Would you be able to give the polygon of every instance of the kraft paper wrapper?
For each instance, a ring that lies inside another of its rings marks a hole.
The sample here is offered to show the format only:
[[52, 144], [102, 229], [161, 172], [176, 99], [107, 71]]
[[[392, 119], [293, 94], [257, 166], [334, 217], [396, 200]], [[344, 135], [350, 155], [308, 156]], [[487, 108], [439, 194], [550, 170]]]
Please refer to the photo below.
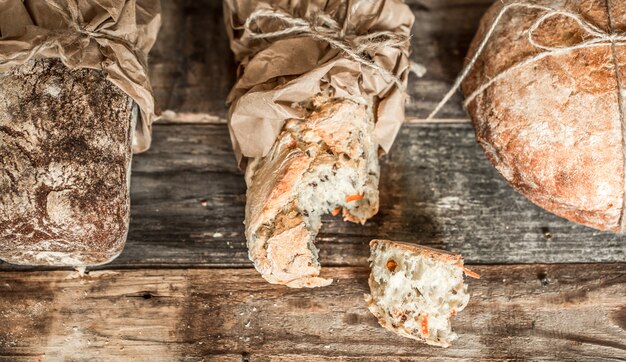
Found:
[[[348, 58], [341, 50], [333, 49], [328, 43], [300, 35], [294, 35], [272, 39], [252, 39], [249, 33], [243, 31], [242, 27], [249, 15], [259, 8], [280, 9], [301, 18], [308, 19], [316, 13], [326, 13], [342, 25], [346, 34], [363, 35], [376, 31], [390, 31], [409, 36], [415, 18], [409, 7], [400, 0], [277, 0], [265, 1], [243, 0], [224, 0], [225, 20], [232, 50], [239, 65], [238, 80], [228, 96], [229, 114], [229, 126], [233, 147], [240, 166], [247, 156], [251, 158], [267, 155], [287, 119], [304, 117], [303, 110], [290, 107], [294, 103], [304, 101], [328, 88], [335, 97], [367, 100], [373, 97], [379, 99], [375, 131], [375, 138], [384, 151], [388, 152], [404, 120], [406, 93], [393, 82], [372, 69]], [[408, 43], [403, 49], [388, 47], [370, 55], [373, 60], [400, 78], [406, 87], [410, 65]], [[285, 28], [279, 21], [264, 19], [257, 23], [260, 29], [271, 31]]]
[[70, 0], [0, 0], [0, 73], [34, 58], [59, 58], [69, 68], [85, 68], [105, 71], [108, 79], [131, 97], [140, 108], [141, 118], [137, 125], [133, 142], [133, 152], [142, 152], [149, 148], [151, 140], [151, 125], [155, 118], [155, 104], [148, 76], [147, 55], [155, 42], [161, 20], [160, 11], [160, 4], [158, 0], [100, 0], [96, 1]]

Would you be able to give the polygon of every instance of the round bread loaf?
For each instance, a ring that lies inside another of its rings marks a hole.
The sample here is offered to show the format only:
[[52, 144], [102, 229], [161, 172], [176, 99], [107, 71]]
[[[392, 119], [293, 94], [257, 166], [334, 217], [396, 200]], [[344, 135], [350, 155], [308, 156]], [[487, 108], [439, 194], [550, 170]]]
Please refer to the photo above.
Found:
[[[594, 0], [568, 1], [515, 1], [526, 5], [510, 7], [502, 11], [510, 2], [496, 2], [484, 17], [466, 59], [472, 59], [484, 38], [489, 37], [462, 86], [468, 111], [475, 127], [477, 140], [488, 158], [514, 188], [543, 208], [567, 219], [599, 229], [622, 232], [624, 228], [624, 195], [625, 143], [624, 139], [626, 66], [626, 46], [614, 34], [626, 34], [626, 2], [615, 0]], [[493, 25], [499, 14], [503, 14], [490, 34]]]
[[112, 259], [122, 251], [128, 230], [130, 208], [129, 185], [130, 176], [132, 136], [137, 116], [137, 108], [130, 97], [106, 79], [104, 72], [88, 69], [71, 70], [58, 59], [40, 59], [19, 65], [0, 75], [0, 251], [0, 259], [17, 264], [81, 266], [102, 264]]

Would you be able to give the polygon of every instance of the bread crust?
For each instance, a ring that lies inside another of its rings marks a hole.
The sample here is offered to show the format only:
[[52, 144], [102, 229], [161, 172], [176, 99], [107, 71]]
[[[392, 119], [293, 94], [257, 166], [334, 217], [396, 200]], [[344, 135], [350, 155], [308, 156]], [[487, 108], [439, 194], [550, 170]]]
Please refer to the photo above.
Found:
[[[450, 323], [449, 319], [458, 312], [463, 311], [470, 297], [466, 294], [467, 287], [463, 285], [463, 272], [464, 268], [463, 259], [461, 255], [411, 243], [387, 240], [371, 240], [370, 245], [370, 262], [371, 272], [368, 280], [370, 294], [365, 295], [365, 300], [371, 313], [375, 316], [381, 326], [390, 331], [404, 337], [427, 343], [434, 346], [449, 347], [451, 340], [448, 335], [442, 336], [437, 333], [430, 333], [428, 325], [428, 317], [433, 317], [428, 312], [428, 306], [440, 304], [439, 298], [429, 298], [421, 299], [422, 293], [427, 293], [428, 289], [418, 289], [414, 283], [416, 277], [410, 273], [416, 271], [420, 274], [427, 273], [428, 265], [432, 267], [443, 268], [452, 273], [444, 280], [433, 278], [434, 274], [427, 278], [437, 285], [437, 289], [446, 290], [446, 283], [457, 278], [459, 285], [452, 284], [455, 293], [448, 295], [438, 295], [450, 303], [450, 298], [456, 298], [462, 295], [466, 295], [452, 304], [453, 314], [445, 314], [446, 324]], [[396, 282], [392, 288], [387, 285], [391, 282], [391, 276], [401, 276], [400, 283]], [[421, 325], [420, 329], [416, 330], [414, 321]], [[390, 269], [389, 262], [394, 263]], [[408, 287], [408, 292], [402, 288]], [[424, 319], [426, 324], [421, 323]], [[422, 263], [417, 264], [418, 260]]]
[[4, 160], [0, 173], [0, 259], [17, 264], [69, 266], [83, 266], [103, 264], [113, 259], [122, 251], [128, 230], [130, 207], [129, 191], [132, 135], [137, 112], [132, 99], [107, 80], [102, 72], [88, 69], [71, 70], [55, 59], [32, 60], [0, 75], [0, 96], [4, 101], [0, 106], [0, 159]]
[[[250, 258], [264, 278], [272, 283], [296, 287], [316, 287], [328, 285], [332, 280], [319, 277], [320, 267], [314, 241], [321, 225], [319, 218], [337, 207], [343, 207], [344, 220], [362, 223], [378, 212], [378, 174], [377, 146], [373, 137], [374, 122], [371, 107], [344, 99], [332, 99], [321, 96], [304, 105], [312, 110], [304, 120], [292, 120], [287, 123], [267, 156], [251, 161], [246, 170], [246, 180], [248, 185], [246, 209], [246, 234]], [[348, 202], [344, 188], [363, 196], [359, 199]]]
[[384, 245], [388, 247], [413, 252], [419, 253], [419, 254], [437, 259], [449, 261], [463, 265], [463, 259], [462, 255], [443, 250], [433, 248], [412, 243], [379, 239], [374, 239], [369, 244], [371, 249], [373, 249], [378, 245]]
[[[476, 131], [476, 138], [490, 161], [513, 187], [539, 206], [569, 220], [603, 230], [621, 231], [624, 200], [624, 148], [623, 129], [624, 115], [620, 113], [621, 88], [616, 76], [616, 63], [623, 64], [626, 59], [626, 49], [616, 49], [617, 60], [610, 46], [574, 50], [563, 54], [549, 56], [519, 68], [493, 84], [467, 105]], [[469, 76], [462, 84], [463, 93], [468, 96], [490, 79], [512, 66], [541, 52], [528, 42], [525, 31], [545, 12], [539, 10], [517, 9], [508, 12], [502, 20]], [[558, 1], [530, 1], [579, 14], [588, 21], [610, 33], [617, 28], [626, 26], [626, 7], [615, 6], [610, 9], [614, 23], [610, 27], [606, 1], [587, 0], [560, 5]], [[586, 36], [575, 22], [564, 17], [557, 17], [536, 29], [535, 38], [543, 44], [557, 46], [577, 44]], [[467, 59], [472, 57], [490, 25], [503, 6], [497, 1], [485, 15], [468, 53]]]

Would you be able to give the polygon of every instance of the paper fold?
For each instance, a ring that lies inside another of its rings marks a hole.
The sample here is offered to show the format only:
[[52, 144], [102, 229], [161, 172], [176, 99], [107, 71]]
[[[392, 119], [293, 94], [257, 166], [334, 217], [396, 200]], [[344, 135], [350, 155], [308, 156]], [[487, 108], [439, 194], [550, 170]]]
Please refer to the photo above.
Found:
[[35, 58], [59, 58], [68, 68], [85, 68], [105, 71], [108, 79], [131, 97], [140, 108], [141, 118], [137, 125], [133, 142], [133, 152], [142, 152], [149, 148], [151, 140], [151, 126], [156, 116], [155, 103], [148, 75], [147, 55], [154, 44], [161, 23], [160, 4], [158, 0], [110, 0], [90, 1], [68, 0], [0, 0], [0, 72]]
[[[359, 36], [378, 31], [389, 31], [409, 37], [415, 17], [409, 7], [400, 0], [307, 0], [269, 0], [264, 1], [244, 0], [224, 0], [224, 14], [231, 47], [239, 64], [238, 80], [228, 96], [229, 114], [229, 127], [234, 150], [240, 166], [247, 157], [260, 157], [267, 154], [285, 122], [291, 118], [300, 118], [304, 116], [303, 111], [291, 105], [309, 99], [324, 90], [329, 90], [333, 96], [367, 100], [374, 99], [378, 101], [375, 135], [377, 141], [385, 152], [389, 151], [404, 119], [406, 92], [390, 79], [386, 79], [378, 71], [349, 58], [340, 50], [332, 48], [327, 42], [296, 34], [270, 39], [255, 39], [242, 28], [246, 20], [256, 9], [277, 9], [307, 20], [313, 19], [320, 14], [328, 15], [341, 25], [344, 36]], [[404, 46], [383, 48], [367, 55], [376, 63], [383, 67], [399, 78], [405, 88], [410, 68], [408, 41]], [[265, 31], [273, 31], [285, 27], [278, 20], [261, 19], [255, 26]]]

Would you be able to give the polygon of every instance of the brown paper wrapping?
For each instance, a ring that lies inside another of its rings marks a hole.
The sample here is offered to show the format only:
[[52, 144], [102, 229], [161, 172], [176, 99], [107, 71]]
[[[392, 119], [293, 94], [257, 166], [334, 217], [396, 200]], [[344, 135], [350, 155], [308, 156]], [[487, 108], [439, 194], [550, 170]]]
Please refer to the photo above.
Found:
[[[265, 1], [243, 0], [224, 0], [225, 21], [232, 49], [239, 64], [238, 80], [228, 96], [229, 112], [229, 126], [234, 150], [240, 166], [245, 157], [260, 157], [268, 153], [287, 119], [304, 117], [303, 111], [291, 105], [308, 99], [326, 89], [330, 90], [334, 96], [356, 99], [367, 99], [374, 96], [380, 100], [375, 131], [376, 140], [385, 152], [389, 150], [404, 120], [405, 91], [373, 69], [348, 58], [342, 51], [332, 48], [328, 43], [301, 35], [286, 36], [268, 40], [256, 39], [241, 29], [246, 20], [257, 8], [280, 9], [300, 18], [309, 19], [316, 14], [323, 13], [329, 15], [342, 26], [345, 34], [362, 35], [377, 31], [391, 31], [409, 37], [414, 17], [409, 7], [400, 0], [273, 0]], [[409, 56], [409, 44], [402, 47], [388, 47], [369, 54], [372, 60], [397, 76], [406, 87], [410, 65]], [[275, 30], [285, 27], [276, 20], [263, 19], [257, 23], [259, 28]]]
[[133, 152], [142, 152], [149, 148], [151, 139], [151, 125], [155, 118], [155, 104], [148, 75], [147, 62], [147, 54], [154, 44], [160, 25], [160, 4], [158, 0], [105, 0], [93, 1], [71, 0], [0, 0], [0, 73], [34, 58], [60, 58], [68, 68], [86, 68], [105, 71], [108, 79], [131, 97], [140, 108], [141, 118], [137, 125], [133, 142]]

